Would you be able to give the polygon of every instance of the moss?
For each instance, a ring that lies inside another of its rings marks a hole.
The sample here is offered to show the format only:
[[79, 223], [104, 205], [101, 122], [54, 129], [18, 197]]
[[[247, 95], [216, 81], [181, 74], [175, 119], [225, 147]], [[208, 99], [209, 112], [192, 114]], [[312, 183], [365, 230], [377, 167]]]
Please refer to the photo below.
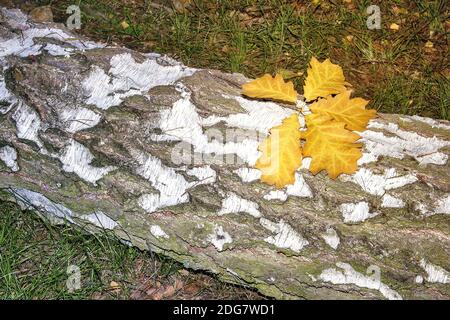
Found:
[[7, 189], [0, 188], [0, 200], [5, 201], [5, 202], [8, 201], [13, 201], [13, 199], [11, 195], [7, 190]]

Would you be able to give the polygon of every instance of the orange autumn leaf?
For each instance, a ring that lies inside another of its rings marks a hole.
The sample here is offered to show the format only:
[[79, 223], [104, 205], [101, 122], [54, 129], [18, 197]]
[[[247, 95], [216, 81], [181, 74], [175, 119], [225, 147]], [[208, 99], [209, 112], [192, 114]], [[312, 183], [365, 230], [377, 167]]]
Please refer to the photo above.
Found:
[[263, 141], [259, 148], [262, 154], [255, 164], [256, 168], [261, 170], [262, 174], [261, 180], [266, 183], [281, 188], [289, 184], [293, 184], [295, 180], [295, 171], [301, 166], [302, 156], [300, 142], [300, 127], [297, 113], [295, 113], [283, 120], [282, 124], [271, 129], [270, 136]]
[[266, 73], [265, 75], [250, 82], [245, 84], [242, 86], [243, 94], [249, 97], [253, 98], [270, 99], [277, 100], [290, 103], [296, 103], [297, 99], [297, 93], [291, 81], [287, 82], [288, 83], [284, 82], [283, 78], [279, 73], [274, 77]]
[[345, 123], [348, 130], [364, 131], [368, 124], [368, 122], [376, 116], [376, 110], [366, 109], [364, 108], [368, 103], [368, 101], [361, 98], [350, 98], [351, 93], [350, 91], [346, 91], [339, 94], [334, 97], [330, 96], [324, 99], [321, 99], [310, 106], [310, 109], [314, 114], [325, 115], [329, 116], [336, 121]]
[[314, 56], [310, 61], [310, 65], [307, 71], [307, 77], [303, 88], [306, 101], [311, 101], [321, 97], [327, 97], [328, 95], [335, 94], [346, 91], [346, 83], [342, 68], [338, 65], [334, 64], [328, 59], [320, 63]]
[[[294, 183], [296, 170], [300, 167], [303, 156], [311, 157], [310, 171], [315, 174], [323, 170], [327, 172], [330, 178], [335, 179], [341, 174], [353, 174], [357, 169], [357, 162], [362, 156], [362, 145], [356, 142], [361, 138], [358, 134], [352, 131], [364, 131], [370, 120], [376, 117], [376, 110], [365, 109], [369, 101], [359, 98], [351, 98], [351, 92], [346, 87], [351, 85], [345, 81], [342, 67], [333, 63], [328, 59], [320, 63], [316, 58], [312, 58], [304, 86], [304, 95], [307, 101], [317, 100], [308, 107], [312, 114], [305, 116], [305, 130], [300, 131], [298, 112], [283, 120], [282, 124], [271, 129], [270, 134], [258, 148], [263, 153], [254, 166], [262, 172], [261, 181], [279, 188]], [[285, 83], [280, 73], [273, 77], [267, 74], [243, 86], [243, 94], [255, 98], [270, 99], [295, 103], [297, 94], [291, 82]], [[298, 73], [288, 72], [287, 76], [293, 75]], [[305, 141], [302, 149], [301, 139]]]
[[327, 171], [330, 178], [334, 179], [339, 175], [343, 173], [350, 174], [354, 173], [357, 169], [357, 161], [362, 155], [361, 148], [361, 144], [355, 142], [361, 138], [358, 134], [345, 129], [345, 123], [336, 121], [326, 115], [317, 115], [313, 114], [306, 117], [306, 121], [308, 128], [303, 137], [306, 141], [303, 151], [304, 156], [311, 156], [310, 172], [316, 174], [323, 170]]

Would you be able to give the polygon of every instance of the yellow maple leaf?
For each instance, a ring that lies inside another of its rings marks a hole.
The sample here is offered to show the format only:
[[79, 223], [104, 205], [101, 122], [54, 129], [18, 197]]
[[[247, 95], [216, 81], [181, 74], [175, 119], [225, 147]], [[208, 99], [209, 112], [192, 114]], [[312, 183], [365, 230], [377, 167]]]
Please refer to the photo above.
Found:
[[346, 90], [346, 83], [342, 68], [338, 65], [334, 64], [328, 59], [321, 63], [314, 56], [310, 62], [310, 66], [307, 71], [307, 77], [304, 86], [304, 96], [308, 102], [316, 99], [319, 97], [325, 97], [332, 94], [336, 94]]
[[349, 130], [363, 131], [365, 130], [370, 119], [374, 118], [376, 115], [376, 110], [369, 109], [365, 109], [365, 107], [368, 103], [368, 101], [361, 98], [356, 98], [350, 99], [351, 91], [346, 91], [339, 94], [334, 97], [330, 96], [324, 99], [322, 99], [310, 105], [310, 109], [313, 113], [327, 115], [339, 122], [343, 122]]
[[249, 97], [256, 98], [279, 100], [280, 101], [292, 103], [296, 103], [297, 99], [297, 93], [291, 81], [285, 83], [282, 76], [278, 74], [273, 78], [270, 74], [265, 74], [265, 75], [250, 82], [245, 84], [242, 86], [243, 94]]
[[275, 127], [270, 130], [270, 136], [263, 141], [259, 148], [262, 154], [255, 164], [256, 168], [262, 171], [261, 181], [271, 185], [275, 185], [277, 188], [281, 188], [288, 184], [293, 184], [295, 181], [295, 171], [301, 166], [302, 156], [300, 142], [300, 126], [297, 112], [292, 114], [289, 118], [284, 119], [281, 125]]
[[350, 174], [355, 172], [357, 168], [357, 160], [362, 156], [361, 149], [361, 144], [355, 142], [360, 139], [360, 135], [345, 129], [345, 124], [342, 122], [338, 122], [326, 115], [321, 115], [313, 114], [306, 116], [306, 121], [308, 128], [303, 137], [306, 141], [303, 151], [304, 156], [311, 157], [310, 172], [316, 174], [322, 170], [326, 170], [330, 178], [334, 179], [342, 173]]
[[124, 20], [124, 21], [121, 22], [120, 25], [122, 28], [122, 29], [126, 29], [130, 27], [129, 23], [128, 22]]

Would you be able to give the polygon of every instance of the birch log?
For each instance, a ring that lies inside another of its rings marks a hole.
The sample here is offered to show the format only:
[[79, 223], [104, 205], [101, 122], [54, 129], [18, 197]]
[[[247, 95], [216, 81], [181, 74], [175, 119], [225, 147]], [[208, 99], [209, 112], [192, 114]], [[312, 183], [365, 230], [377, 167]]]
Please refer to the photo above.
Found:
[[248, 80], [241, 75], [188, 68], [167, 57], [156, 54], [143, 54], [123, 48], [110, 47], [75, 36], [61, 25], [31, 23], [21, 11], [2, 9], [0, 22], [0, 197], [35, 209], [57, 223], [71, 223], [93, 232], [107, 232], [138, 248], [161, 253], [183, 263], [186, 267], [214, 273], [222, 280], [254, 288], [267, 296], [290, 299], [450, 299], [450, 173], [448, 159], [450, 152], [450, 123], [419, 117], [381, 114], [362, 135], [364, 154], [357, 173], [331, 180], [323, 173], [313, 176], [307, 171], [309, 159], [305, 159], [293, 185], [277, 190], [259, 181], [260, 172], [252, 168], [259, 155], [257, 147], [271, 129], [294, 111], [285, 105], [246, 99], [240, 95], [240, 85]]

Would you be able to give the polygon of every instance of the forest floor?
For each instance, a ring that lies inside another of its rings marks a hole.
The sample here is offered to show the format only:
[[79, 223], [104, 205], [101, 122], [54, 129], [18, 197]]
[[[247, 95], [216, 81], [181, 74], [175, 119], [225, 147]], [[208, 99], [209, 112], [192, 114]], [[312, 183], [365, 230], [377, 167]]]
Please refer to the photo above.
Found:
[[[344, 0], [325, 1], [239, 0], [175, 0], [171, 1], [121, 0], [40, 0], [36, 1], [14, 0], [0, 0], [0, 5], [13, 5], [27, 12], [38, 6], [50, 5], [56, 22], [65, 23], [69, 15], [65, 9], [74, 3], [80, 6], [82, 16], [80, 33], [95, 40], [124, 46], [143, 52], [157, 52], [166, 54], [192, 67], [213, 68], [228, 72], [239, 72], [249, 77], [256, 77], [266, 73], [282, 72], [301, 88], [309, 61], [313, 55], [321, 60], [328, 58], [342, 67], [348, 82], [352, 83], [355, 94], [370, 100], [368, 107], [383, 112], [417, 115], [450, 120], [450, 71], [449, 52], [450, 6], [447, 0], [384, 1]], [[107, 237], [94, 237], [69, 227], [51, 226], [41, 219], [8, 203], [0, 203], [0, 298], [39, 298], [196, 299], [262, 299], [257, 293], [222, 283], [207, 275], [186, 270], [179, 264], [162, 256], [142, 252]], [[81, 289], [69, 294], [66, 287], [67, 269], [71, 265], [79, 266], [82, 276]], [[367, 24], [369, 5], [378, 5], [381, 13], [381, 29], [368, 29]]]

